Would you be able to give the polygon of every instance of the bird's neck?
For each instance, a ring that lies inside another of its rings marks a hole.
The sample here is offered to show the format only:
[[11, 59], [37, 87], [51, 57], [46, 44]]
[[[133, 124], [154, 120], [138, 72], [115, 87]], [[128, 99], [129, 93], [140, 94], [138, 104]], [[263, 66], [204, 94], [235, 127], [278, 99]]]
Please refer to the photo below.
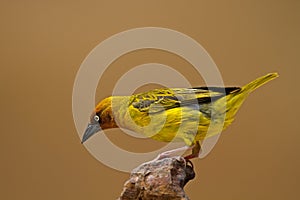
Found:
[[114, 127], [124, 127], [124, 119], [128, 113], [127, 114], [129, 103], [130, 105], [130, 97], [126, 96], [115, 96], [111, 97], [111, 111], [114, 119], [115, 125]]

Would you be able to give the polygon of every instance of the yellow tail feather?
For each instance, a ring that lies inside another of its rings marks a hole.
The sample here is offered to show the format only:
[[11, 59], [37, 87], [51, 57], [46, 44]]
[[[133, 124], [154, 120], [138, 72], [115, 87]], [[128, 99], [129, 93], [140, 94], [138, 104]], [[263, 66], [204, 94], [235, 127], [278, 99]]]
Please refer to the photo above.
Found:
[[259, 87], [271, 80], [279, 76], [278, 75], [277, 73], [270, 73], [255, 80], [242, 87], [240, 91], [227, 95], [226, 98], [227, 103], [226, 107], [227, 112], [226, 113], [225, 127], [226, 127], [230, 124], [231, 124], [234, 119], [234, 117], [237, 112], [246, 98], [247, 98], [250, 93]]
[[257, 78], [257, 79], [242, 87], [240, 93], [246, 92], [244, 93], [249, 93], [253, 91], [259, 87], [263, 85], [273, 79], [277, 77], [278, 77], [278, 73], [270, 73], [266, 75], [259, 78]]

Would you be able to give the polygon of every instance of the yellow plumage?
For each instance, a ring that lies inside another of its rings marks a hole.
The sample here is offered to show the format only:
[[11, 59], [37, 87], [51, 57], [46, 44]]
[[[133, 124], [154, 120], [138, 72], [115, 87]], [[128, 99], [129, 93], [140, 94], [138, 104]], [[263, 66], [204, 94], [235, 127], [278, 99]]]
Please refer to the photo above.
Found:
[[90, 124], [98, 123], [102, 129], [120, 127], [134, 131], [156, 140], [165, 142], [176, 141], [184, 141], [186, 145], [191, 146], [205, 138], [219, 133], [231, 124], [234, 118], [236, 113], [244, 101], [250, 93], [262, 85], [278, 76], [278, 73], [271, 73], [257, 79], [242, 87], [228, 87], [224, 88], [214, 87], [208, 87], [189, 88], [157, 89], [142, 93], [130, 96], [115, 96], [109, 97], [101, 101], [96, 107], [92, 115]]

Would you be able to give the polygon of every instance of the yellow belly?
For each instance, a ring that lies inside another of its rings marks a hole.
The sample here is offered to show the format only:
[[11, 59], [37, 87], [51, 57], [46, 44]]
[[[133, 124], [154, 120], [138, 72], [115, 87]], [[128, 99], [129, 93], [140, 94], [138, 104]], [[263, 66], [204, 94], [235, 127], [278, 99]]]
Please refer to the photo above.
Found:
[[[158, 113], [149, 115], [138, 113], [131, 113], [131, 118], [136, 123], [127, 124], [127, 127], [132, 130], [143, 135], [162, 142], [181, 141], [185, 142], [189, 146], [194, 144], [195, 142], [217, 134], [221, 132], [223, 128], [222, 120], [214, 119], [214, 123], [210, 127], [211, 120], [202, 113], [199, 110], [187, 107], [180, 107], [168, 110]], [[208, 127], [209, 129], [208, 136], [207, 133]]]

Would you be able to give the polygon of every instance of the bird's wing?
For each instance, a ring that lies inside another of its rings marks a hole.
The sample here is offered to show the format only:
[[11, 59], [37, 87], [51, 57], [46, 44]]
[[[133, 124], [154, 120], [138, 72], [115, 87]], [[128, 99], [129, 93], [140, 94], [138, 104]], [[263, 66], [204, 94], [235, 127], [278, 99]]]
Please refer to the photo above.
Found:
[[226, 95], [241, 89], [237, 87], [229, 87], [225, 88], [215, 87], [199, 87], [195, 88], [185, 88], [163, 89], [157, 89], [135, 95], [134, 95], [130, 105], [142, 112], [155, 113], [174, 108], [184, 106], [199, 106], [203, 104], [209, 103], [218, 99]]

